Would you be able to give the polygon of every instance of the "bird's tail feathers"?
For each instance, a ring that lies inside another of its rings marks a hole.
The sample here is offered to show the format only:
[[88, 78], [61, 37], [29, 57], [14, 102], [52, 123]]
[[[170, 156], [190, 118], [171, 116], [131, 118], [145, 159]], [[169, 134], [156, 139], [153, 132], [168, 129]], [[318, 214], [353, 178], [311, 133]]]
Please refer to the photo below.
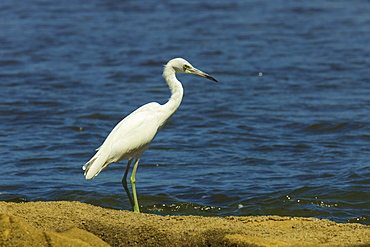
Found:
[[106, 162], [107, 160], [107, 155], [103, 155], [99, 152], [87, 162], [82, 168], [85, 172], [84, 173], [86, 179], [91, 179], [95, 177], [105, 168], [110, 164]]
[[85, 172], [84, 175], [86, 175], [87, 170], [88, 172], [89, 166], [95, 161], [92, 159], [90, 160], [82, 166], [82, 170], [86, 171]]

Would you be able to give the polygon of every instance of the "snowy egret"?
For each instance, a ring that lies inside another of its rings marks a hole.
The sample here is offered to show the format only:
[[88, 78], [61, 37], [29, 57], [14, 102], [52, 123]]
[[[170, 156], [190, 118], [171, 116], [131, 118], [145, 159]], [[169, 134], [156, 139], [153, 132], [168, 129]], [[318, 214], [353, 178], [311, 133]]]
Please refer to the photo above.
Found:
[[[183, 88], [181, 83], [176, 77], [175, 73], [184, 73], [198, 75], [217, 82], [213, 77], [195, 68], [188, 62], [181, 58], [176, 58], [169, 61], [164, 67], [163, 76], [167, 83], [171, 91], [171, 96], [167, 103], [162, 105], [155, 102], [149, 103], [142, 106], [130, 114], [118, 123], [108, 136], [101, 146], [97, 149], [97, 153], [82, 167], [86, 179], [91, 179], [98, 175], [101, 171], [111, 164], [128, 158], [127, 166], [122, 180], [122, 184], [127, 194], [134, 212], [140, 212], [136, 191], [135, 182], [135, 177], [139, 162], [142, 155], [156, 135], [166, 122], [175, 112], [178, 108], [182, 100], [183, 94]], [[131, 162], [136, 159], [130, 179], [132, 193], [132, 197], [127, 185], [127, 177]]]

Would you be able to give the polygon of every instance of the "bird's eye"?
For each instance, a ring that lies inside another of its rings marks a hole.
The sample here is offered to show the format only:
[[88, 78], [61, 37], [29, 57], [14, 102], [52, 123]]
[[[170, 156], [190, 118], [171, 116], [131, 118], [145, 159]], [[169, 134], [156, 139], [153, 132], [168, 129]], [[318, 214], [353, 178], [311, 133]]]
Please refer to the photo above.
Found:
[[184, 72], [185, 71], [191, 68], [189, 65], [185, 64], [186, 65], [183, 65]]

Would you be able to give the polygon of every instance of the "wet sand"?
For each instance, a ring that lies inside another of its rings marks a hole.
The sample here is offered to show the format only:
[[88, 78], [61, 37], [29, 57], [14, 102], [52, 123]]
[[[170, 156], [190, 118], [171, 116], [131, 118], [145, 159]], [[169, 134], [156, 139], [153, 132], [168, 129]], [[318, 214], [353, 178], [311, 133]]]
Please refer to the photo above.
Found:
[[79, 202], [71, 202], [60, 201], [56, 202], [42, 202], [12, 203], [0, 202], [0, 246], [370, 246], [370, 226], [358, 224], [341, 224], [326, 220], [311, 218], [268, 216], [228, 217], [174, 216], [163, 216], [102, 208]]

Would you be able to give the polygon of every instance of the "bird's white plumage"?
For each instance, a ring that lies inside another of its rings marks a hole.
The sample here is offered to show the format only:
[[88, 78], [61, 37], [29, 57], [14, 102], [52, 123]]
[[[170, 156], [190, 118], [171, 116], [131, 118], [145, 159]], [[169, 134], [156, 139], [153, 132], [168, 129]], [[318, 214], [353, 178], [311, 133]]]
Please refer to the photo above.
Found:
[[[139, 212], [138, 202], [136, 195], [136, 189], [134, 184], [136, 171], [140, 158], [158, 132], [165, 123], [174, 113], [178, 108], [181, 102], [183, 95], [183, 89], [181, 84], [174, 75], [179, 72], [198, 75], [217, 82], [214, 78], [203, 72], [195, 68], [188, 62], [181, 58], [175, 58], [168, 62], [164, 69], [163, 75], [171, 91], [171, 96], [167, 103], [161, 105], [157, 103], [153, 102], [142, 106], [120, 121], [110, 133], [101, 146], [97, 149], [97, 153], [83, 166], [84, 174], [87, 180], [95, 177], [104, 169], [111, 164], [125, 159], [129, 160], [122, 183], [128, 195], [135, 212]], [[132, 159], [136, 159], [135, 165], [130, 179], [133, 192], [134, 201], [128, 191], [126, 178]]]
[[97, 149], [98, 151], [84, 166], [86, 179], [90, 179], [96, 176], [105, 168], [110, 164], [126, 159], [139, 157], [146, 150], [149, 144], [158, 132], [163, 123], [160, 119], [161, 111], [160, 112], [161, 105], [154, 102], [145, 105], [139, 108], [135, 111], [119, 122], [116, 126], [110, 133], [102, 145]]

